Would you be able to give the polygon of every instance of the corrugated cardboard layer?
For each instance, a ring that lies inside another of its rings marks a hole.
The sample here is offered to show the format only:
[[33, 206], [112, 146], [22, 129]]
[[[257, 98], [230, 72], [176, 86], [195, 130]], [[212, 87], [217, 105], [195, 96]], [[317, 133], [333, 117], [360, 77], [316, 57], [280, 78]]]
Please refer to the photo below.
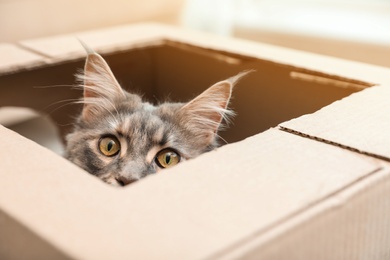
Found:
[[[7, 158], [2, 164], [0, 187], [0, 208], [9, 216], [24, 227], [26, 234], [32, 232], [49, 243], [41, 252], [42, 257], [55, 252], [66, 252], [65, 256], [83, 259], [110, 259], [114, 258], [151, 259], [197, 259], [216, 256], [239, 245], [255, 234], [260, 235], [315, 206], [323, 203], [329, 196], [378, 171], [380, 165], [376, 160], [335, 147], [276, 130], [271, 130], [238, 143], [223, 147], [157, 175], [151, 176], [129, 187], [118, 189], [108, 186], [52, 153], [4, 128], [0, 128], [0, 139], [4, 149], [0, 151], [0, 158]], [[11, 233], [0, 233], [1, 251], [20, 248], [9, 245]], [[1, 225], [17, 225], [12, 221], [8, 221], [5, 216]], [[25, 251], [35, 250], [29, 246], [29, 241], [25, 241]], [[237, 150], [243, 155], [237, 157]]]
[[388, 135], [390, 131], [390, 86], [380, 86], [367, 89], [361, 92], [356, 93], [341, 101], [336, 102], [331, 105], [324, 108], [313, 114], [303, 116], [280, 124], [280, 126], [288, 131], [291, 130], [310, 137], [315, 138], [338, 145], [344, 146], [388, 160], [390, 160], [390, 139]]

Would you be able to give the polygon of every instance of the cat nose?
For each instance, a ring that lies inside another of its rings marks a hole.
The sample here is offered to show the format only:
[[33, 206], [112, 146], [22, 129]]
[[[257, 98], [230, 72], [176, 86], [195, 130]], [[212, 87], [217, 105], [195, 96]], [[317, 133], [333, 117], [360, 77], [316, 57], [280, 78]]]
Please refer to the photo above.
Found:
[[127, 178], [123, 176], [120, 176], [115, 178], [118, 183], [122, 186], [125, 186], [131, 183], [136, 181], [136, 179], [133, 179]]

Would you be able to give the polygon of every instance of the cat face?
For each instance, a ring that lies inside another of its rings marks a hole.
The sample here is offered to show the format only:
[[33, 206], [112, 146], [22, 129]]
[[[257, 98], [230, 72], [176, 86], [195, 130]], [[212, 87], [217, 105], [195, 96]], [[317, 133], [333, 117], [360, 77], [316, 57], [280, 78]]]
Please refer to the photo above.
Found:
[[83, 84], [84, 94], [83, 101], [84, 107], [75, 125], [74, 131], [67, 136], [67, 144], [65, 157], [90, 173], [111, 184], [123, 186], [151, 174], [157, 173], [162, 170], [211, 150], [217, 146], [217, 132], [221, 126], [221, 122], [233, 113], [227, 108], [231, 95], [233, 84], [241, 75], [234, 78], [216, 83], [201, 94], [187, 103], [164, 103], [156, 106], [143, 101], [140, 96], [126, 92], [118, 83], [107, 64], [101, 56], [91, 50], [87, 58], [84, 73], [81, 77]]

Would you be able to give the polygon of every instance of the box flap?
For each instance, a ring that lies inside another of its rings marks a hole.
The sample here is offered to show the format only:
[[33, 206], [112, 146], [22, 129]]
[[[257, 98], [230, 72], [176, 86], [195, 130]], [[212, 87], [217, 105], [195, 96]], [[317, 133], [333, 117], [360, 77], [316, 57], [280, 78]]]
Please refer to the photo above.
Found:
[[[0, 209], [26, 227], [26, 232], [34, 232], [56, 248], [74, 258], [85, 259], [131, 258], [136, 259], [160, 258], [167, 259], [196, 259], [209, 257], [252, 236], [254, 232], [259, 235], [294, 216], [300, 214], [314, 205], [321, 204], [328, 196], [377, 171], [380, 166], [374, 159], [339, 148], [276, 130], [272, 130], [211, 152], [121, 189], [110, 187], [47, 150], [6, 129], [0, 127], [0, 139], [3, 147], [8, 148], [0, 150], [0, 158], [8, 158], [2, 161], [0, 189]], [[0, 241], [7, 243], [7, 234], [0, 234]]]
[[308, 137], [326, 142], [330, 142], [336, 145], [341, 146], [380, 158], [390, 160], [390, 86], [376, 86], [354, 94], [340, 101], [338, 101], [312, 114], [303, 116], [280, 124], [280, 127], [287, 131], [297, 132], [297, 134], [304, 135]]

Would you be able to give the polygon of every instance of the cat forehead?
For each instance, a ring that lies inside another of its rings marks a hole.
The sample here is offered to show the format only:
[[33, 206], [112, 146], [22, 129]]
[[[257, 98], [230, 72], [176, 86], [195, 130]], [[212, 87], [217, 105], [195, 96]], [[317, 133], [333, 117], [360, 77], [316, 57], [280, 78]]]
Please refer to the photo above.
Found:
[[[118, 113], [120, 114], [120, 120], [117, 120], [114, 115], [113, 121], [116, 123], [115, 127], [117, 131], [125, 133], [131, 130], [132, 132], [136, 131], [140, 132], [155, 131], [157, 127], [165, 126], [174, 120], [175, 116], [175, 111], [177, 111], [177, 106], [173, 105], [174, 106], [165, 104], [160, 106], [155, 106], [149, 103], [143, 103], [134, 110], [122, 109], [118, 109]], [[115, 124], [110, 124], [113, 126]]]

